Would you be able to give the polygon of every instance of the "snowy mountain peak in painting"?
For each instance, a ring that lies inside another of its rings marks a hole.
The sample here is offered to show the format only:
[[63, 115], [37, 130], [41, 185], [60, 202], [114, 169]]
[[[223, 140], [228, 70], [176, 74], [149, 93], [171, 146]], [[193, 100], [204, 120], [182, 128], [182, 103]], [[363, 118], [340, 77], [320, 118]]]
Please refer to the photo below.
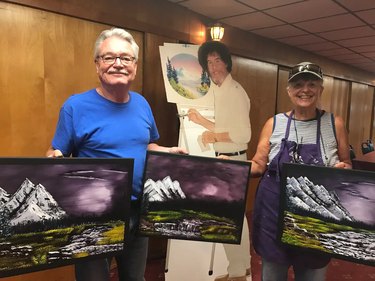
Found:
[[5, 208], [11, 213], [18, 209], [22, 203], [23, 202], [24, 202], [26, 197], [32, 190], [34, 186], [34, 185], [30, 180], [26, 178], [17, 191], [10, 197], [9, 201], [5, 204]]
[[144, 194], [147, 198], [148, 201], [163, 201], [179, 199], [184, 199], [187, 197], [182, 190], [180, 185], [178, 181], [173, 181], [168, 175], [162, 180], [155, 181], [151, 179], [147, 180], [144, 185]]
[[21, 185], [20, 187], [10, 198], [4, 205], [4, 209], [7, 209], [10, 216], [11, 225], [15, 225], [23, 222], [36, 221], [55, 219], [59, 219], [66, 216], [66, 212], [61, 208], [51, 194], [46, 189], [42, 184], [35, 185], [27, 178]]
[[337, 221], [343, 220], [352, 221], [354, 220], [350, 214], [342, 205], [334, 192], [329, 192], [323, 185], [315, 185], [306, 177], [300, 177], [297, 179], [293, 177], [288, 177], [287, 180], [286, 192], [287, 204], [290, 209], [301, 209], [307, 211], [316, 213], [325, 217], [333, 219]]
[[8, 202], [11, 196], [10, 194], [6, 192], [3, 188], [0, 187], [0, 208], [4, 206], [4, 204]]

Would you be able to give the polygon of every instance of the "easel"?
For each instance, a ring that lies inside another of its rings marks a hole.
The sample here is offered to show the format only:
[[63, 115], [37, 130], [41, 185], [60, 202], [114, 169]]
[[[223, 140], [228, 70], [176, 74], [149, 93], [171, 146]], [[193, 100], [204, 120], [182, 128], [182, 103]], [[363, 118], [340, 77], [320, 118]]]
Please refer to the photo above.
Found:
[[[193, 280], [206, 281], [214, 281], [213, 272], [217, 275], [226, 274], [227, 262], [226, 256], [221, 243], [217, 248], [215, 243], [177, 240], [170, 239], [167, 244], [166, 263], [165, 267], [166, 277], [166, 281], [189, 281]], [[179, 146], [184, 147], [193, 155], [215, 157], [213, 148], [207, 150], [198, 140], [199, 136], [205, 129], [198, 125], [188, 121], [187, 112], [189, 108], [195, 108], [206, 117], [213, 117], [213, 108], [214, 104], [213, 93], [209, 91], [205, 96], [195, 100], [182, 97], [175, 91], [169, 83], [167, 65], [174, 56], [182, 54], [195, 56], [197, 59], [198, 45], [164, 43], [164, 46], [159, 47], [161, 58], [164, 82], [168, 102], [175, 103], [178, 110], [178, 117], [180, 121]]]
[[[192, 280], [207, 281], [212, 281], [218, 275], [226, 274], [228, 262], [222, 244], [211, 243], [207, 242], [187, 241], [170, 239], [167, 244], [166, 263], [165, 262], [166, 281], [188, 281]], [[185, 106], [177, 104], [178, 116], [180, 119], [180, 123], [179, 146], [185, 147], [192, 155], [215, 157], [214, 151], [212, 147], [205, 147], [198, 143], [199, 136], [205, 129], [198, 125], [188, 121], [187, 112], [189, 108], [195, 108], [205, 117], [209, 119], [213, 119], [213, 108], [194, 106]]]

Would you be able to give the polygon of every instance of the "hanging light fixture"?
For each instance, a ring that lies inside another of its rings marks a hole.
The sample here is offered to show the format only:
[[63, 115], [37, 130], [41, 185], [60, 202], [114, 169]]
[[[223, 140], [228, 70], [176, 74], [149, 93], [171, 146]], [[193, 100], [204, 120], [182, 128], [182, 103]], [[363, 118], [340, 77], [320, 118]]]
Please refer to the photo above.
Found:
[[222, 27], [220, 23], [216, 23], [210, 28], [210, 32], [212, 40], [216, 41], [220, 41], [223, 37], [224, 33], [224, 27]]

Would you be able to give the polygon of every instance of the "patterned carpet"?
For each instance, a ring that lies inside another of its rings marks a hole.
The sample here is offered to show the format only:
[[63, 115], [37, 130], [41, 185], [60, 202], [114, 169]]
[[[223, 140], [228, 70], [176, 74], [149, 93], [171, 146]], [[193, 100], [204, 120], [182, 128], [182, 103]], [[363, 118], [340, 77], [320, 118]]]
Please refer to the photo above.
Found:
[[[328, 269], [326, 281], [370, 281], [375, 280], [375, 267], [357, 264], [351, 262], [335, 259], [333, 259], [330, 264]], [[148, 261], [145, 278], [146, 278], [146, 281], [165, 281], [164, 274], [164, 259], [154, 259]], [[252, 250], [252, 274], [253, 276], [252, 281], [261, 281], [260, 273], [261, 267], [261, 263], [259, 258]], [[112, 271], [111, 281], [118, 281], [118, 280], [115, 268]], [[292, 272], [290, 272], [288, 281], [294, 280]]]
[[[369, 266], [364, 265], [337, 259], [332, 259], [330, 263], [328, 268], [326, 281], [375, 281], [375, 267]], [[165, 259], [153, 259], [148, 261], [146, 271], [145, 277], [146, 281], [165, 281], [164, 274]], [[252, 281], [261, 281], [261, 262], [259, 257], [254, 251], [251, 247], [252, 265]], [[111, 281], [118, 281], [116, 270], [114, 267], [111, 272]], [[289, 276], [289, 281], [293, 281], [294, 280], [292, 271], [290, 269]], [[249, 225], [251, 225], [251, 214], [247, 214]], [[181, 281], [179, 280], [172, 280], [175, 281]], [[194, 281], [200, 281], [198, 280], [191, 280]]]
[[[326, 281], [368, 281], [375, 280], [375, 267], [357, 264], [350, 262], [336, 259], [332, 259], [330, 263], [328, 268]], [[261, 281], [260, 271], [261, 269], [261, 263], [259, 257], [254, 253], [252, 257], [252, 271], [253, 277], [252, 281]], [[294, 280], [293, 272], [290, 269], [288, 281]], [[149, 281], [154, 281], [150, 279]]]

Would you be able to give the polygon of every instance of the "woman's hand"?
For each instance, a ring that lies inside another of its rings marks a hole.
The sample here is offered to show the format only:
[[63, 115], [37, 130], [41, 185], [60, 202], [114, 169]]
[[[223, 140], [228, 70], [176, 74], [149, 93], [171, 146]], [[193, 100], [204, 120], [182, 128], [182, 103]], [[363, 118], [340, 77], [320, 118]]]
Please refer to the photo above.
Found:
[[352, 167], [353, 166], [349, 164], [344, 162], [339, 162], [333, 166], [336, 168], [351, 169]]

